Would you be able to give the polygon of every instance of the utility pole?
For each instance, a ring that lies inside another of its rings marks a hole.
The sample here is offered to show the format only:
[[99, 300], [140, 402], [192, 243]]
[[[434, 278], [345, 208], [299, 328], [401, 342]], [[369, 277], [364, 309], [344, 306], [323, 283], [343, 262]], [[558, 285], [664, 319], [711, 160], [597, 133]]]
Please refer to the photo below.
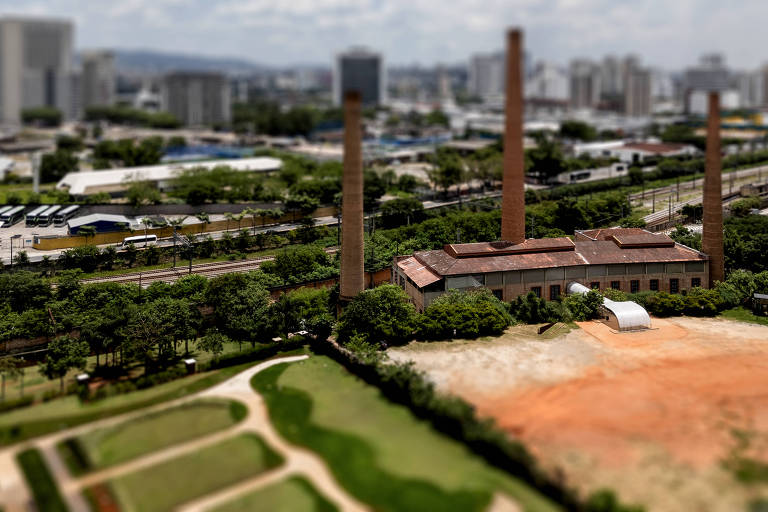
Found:
[[652, 208], [652, 213], [655, 213], [655, 189], [653, 189], [652, 194], [653, 207]]
[[679, 202], [680, 200], [680, 182], [679, 173], [676, 178], [676, 201]]
[[668, 221], [671, 222], [672, 208], [672, 206], [671, 195], [670, 195], [668, 203]]

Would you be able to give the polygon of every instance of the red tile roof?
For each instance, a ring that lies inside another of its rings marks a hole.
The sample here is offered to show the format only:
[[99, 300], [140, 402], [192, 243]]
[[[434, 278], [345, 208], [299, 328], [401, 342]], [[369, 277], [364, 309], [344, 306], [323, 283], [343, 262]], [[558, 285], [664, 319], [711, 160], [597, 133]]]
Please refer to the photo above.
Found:
[[576, 251], [590, 264], [648, 263], [657, 262], [665, 262], [705, 261], [707, 257], [699, 252], [678, 244], [672, 246], [660, 247], [622, 248], [612, 241], [576, 241]]
[[419, 252], [413, 254], [417, 259], [436, 273], [442, 276], [530, 269], [549, 268], [565, 266], [584, 265], [586, 261], [575, 251], [565, 251], [534, 253], [524, 253], [489, 256], [466, 257], [458, 258], [454, 257], [442, 250]]
[[614, 242], [622, 248], [633, 248], [656, 247], [671, 247], [675, 245], [674, 240], [664, 234], [641, 233], [643, 234], [615, 235], [611, 237]]
[[648, 234], [650, 232], [642, 228], [604, 228], [602, 229], [593, 229], [576, 231], [576, 240], [586, 239], [595, 240], [609, 240], [613, 237], [619, 235], [633, 235]]

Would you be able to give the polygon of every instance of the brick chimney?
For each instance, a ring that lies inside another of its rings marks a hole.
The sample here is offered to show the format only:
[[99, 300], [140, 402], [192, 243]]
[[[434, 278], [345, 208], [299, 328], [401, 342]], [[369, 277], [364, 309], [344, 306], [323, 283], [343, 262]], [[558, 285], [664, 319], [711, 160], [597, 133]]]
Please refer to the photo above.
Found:
[[348, 91], [344, 97], [343, 113], [344, 119], [344, 143], [342, 189], [342, 229], [340, 279], [340, 298], [342, 302], [349, 301], [364, 289], [363, 186], [363, 170], [361, 148], [362, 129], [361, 124], [361, 97], [357, 91]]
[[503, 167], [503, 192], [502, 203], [501, 236], [502, 240], [516, 244], [521, 243], [525, 240], [525, 217], [523, 127], [522, 67], [521, 51], [523, 35], [520, 29], [510, 29], [507, 34], [506, 98]]
[[724, 281], [723, 217], [722, 208], [721, 158], [720, 137], [720, 108], [718, 92], [710, 92], [708, 100], [708, 112], [705, 173], [703, 199], [703, 224], [702, 251], [709, 256], [709, 283], [710, 287], [717, 281]]

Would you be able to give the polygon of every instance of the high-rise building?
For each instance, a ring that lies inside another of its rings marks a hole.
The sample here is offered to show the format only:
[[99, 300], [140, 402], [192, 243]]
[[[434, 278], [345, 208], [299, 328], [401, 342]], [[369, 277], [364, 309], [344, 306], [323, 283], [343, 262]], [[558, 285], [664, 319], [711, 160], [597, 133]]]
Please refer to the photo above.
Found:
[[684, 81], [684, 94], [685, 108], [687, 112], [693, 111], [694, 104], [700, 97], [704, 97], [706, 103], [706, 95], [711, 91], [723, 91], [728, 89], [730, 84], [730, 72], [725, 63], [723, 56], [718, 54], [708, 54], [702, 56], [698, 65], [685, 71]]
[[601, 84], [600, 69], [591, 61], [587, 59], [574, 59], [570, 65], [570, 99], [572, 108], [592, 108], [599, 102], [601, 90]]
[[627, 72], [626, 77], [624, 95], [624, 111], [627, 116], [638, 117], [649, 116], [651, 113], [651, 73], [648, 69], [638, 68], [633, 68]]
[[569, 98], [569, 81], [567, 73], [558, 66], [552, 63], [541, 61], [534, 66], [532, 71], [525, 83], [525, 95], [526, 99], [535, 99], [567, 101]]
[[505, 56], [503, 52], [488, 54], [476, 54], [472, 56], [470, 60], [469, 71], [468, 90], [471, 95], [486, 99], [503, 96], [505, 84]]
[[73, 51], [73, 25], [69, 20], [40, 18], [2, 17], [0, 21], [0, 119], [3, 123], [19, 124], [21, 111], [26, 108], [44, 106], [56, 108], [65, 116], [69, 116], [72, 102], [70, 92]]
[[345, 52], [339, 53], [336, 57], [333, 79], [333, 100], [335, 105], [342, 105], [344, 96], [347, 92], [354, 91], [359, 92], [363, 107], [382, 105], [385, 101], [386, 86], [383, 59], [381, 55], [361, 47], [357, 47]]
[[161, 96], [162, 109], [171, 113], [185, 125], [195, 126], [210, 125], [229, 122], [231, 118], [231, 93], [228, 81], [224, 74], [220, 73], [194, 71], [196, 72], [176, 72], [166, 75], [163, 81]]
[[81, 84], [82, 100], [83, 109], [93, 106], [108, 106], [115, 103], [116, 79], [113, 53], [109, 51], [91, 51], [83, 53], [82, 60], [82, 80]]
[[624, 73], [622, 67], [622, 63], [615, 55], [608, 55], [604, 57], [600, 67], [600, 72], [601, 94], [614, 97], [622, 95], [624, 91]]

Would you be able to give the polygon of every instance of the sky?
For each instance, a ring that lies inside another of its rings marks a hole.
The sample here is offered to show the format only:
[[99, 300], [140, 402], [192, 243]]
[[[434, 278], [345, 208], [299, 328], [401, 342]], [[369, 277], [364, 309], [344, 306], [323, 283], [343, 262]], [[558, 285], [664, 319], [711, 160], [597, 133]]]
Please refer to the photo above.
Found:
[[728, 65], [737, 69], [753, 69], [768, 61], [768, 31], [764, 30], [768, 14], [768, 1], [762, 0], [313, 0], [49, 0], [0, 0], [0, 13], [42, 15], [72, 18], [76, 26], [75, 46], [79, 49], [95, 48], [149, 49], [212, 56], [236, 57], [267, 65], [319, 64], [330, 65], [334, 54], [353, 45], [363, 45], [381, 52], [389, 64], [461, 63], [473, 53], [491, 51], [502, 48], [505, 28], [518, 25], [525, 30], [526, 46], [534, 60], [544, 59], [564, 64], [574, 57], [602, 58], [604, 54], [638, 54], [644, 63], [673, 71], [696, 63], [701, 54], [716, 51], [725, 54]]

